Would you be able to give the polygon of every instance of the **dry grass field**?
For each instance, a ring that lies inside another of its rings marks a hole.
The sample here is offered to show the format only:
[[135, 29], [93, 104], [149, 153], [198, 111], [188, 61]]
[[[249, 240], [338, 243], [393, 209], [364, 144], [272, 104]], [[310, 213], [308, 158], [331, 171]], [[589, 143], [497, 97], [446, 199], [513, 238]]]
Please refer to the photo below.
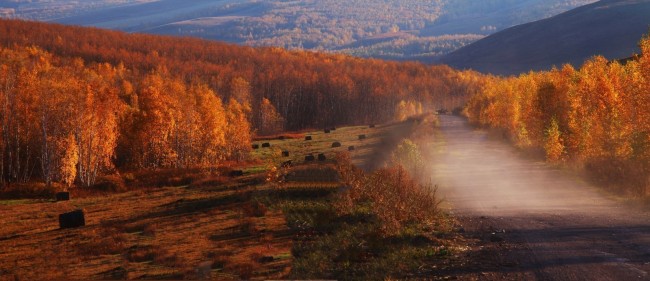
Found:
[[[0, 275], [5, 280], [66, 279], [166, 279], [199, 278], [209, 276], [220, 279], [246, 279], [257, 276], [263, 278], [276, 278], [286, 275], [290, 271], [291, 257], [291, 238], [280, 210], [262, 210], [251, 201], [253, 191], [248, 182], [218, 186], [196, 188], [190, 187], [169, 187], [136, 191], [99, 197], [88, 197], [65, 202], [50, 202], [44, 201], [2, 202], [0, 225]], [[86, 215], [86, 227], [66, 230], [58, 229], [58, 214], [83, 207]]]

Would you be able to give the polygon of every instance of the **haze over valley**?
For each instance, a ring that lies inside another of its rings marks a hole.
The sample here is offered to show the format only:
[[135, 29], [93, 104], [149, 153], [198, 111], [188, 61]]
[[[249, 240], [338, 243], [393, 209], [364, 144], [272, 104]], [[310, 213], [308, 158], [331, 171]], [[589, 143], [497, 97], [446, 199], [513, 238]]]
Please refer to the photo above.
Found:
[[302, 49], [338, 52], [359, 56], [402, 60], [413, 59], [430, 62], [434, 58], [450, 52], [493, 33], [515, 25], [546, 18], [582, 5], [590, 3], [595, 0], [503, 0], [485, 1], [463, 0], [458, 1], [446, 0], [369, 0], [355, 1], [333, 0], [283, 1], [273, 0], [197, 0], [193, 1], [171, 0], [73, 1], [47, 1], [5, 0], [0, 2], [0, 16], [7, 18], [17, 18], [114, 29], [126, 31], [171, 35], [192, 36], [254, 46], [277, 46], [292, 49]]

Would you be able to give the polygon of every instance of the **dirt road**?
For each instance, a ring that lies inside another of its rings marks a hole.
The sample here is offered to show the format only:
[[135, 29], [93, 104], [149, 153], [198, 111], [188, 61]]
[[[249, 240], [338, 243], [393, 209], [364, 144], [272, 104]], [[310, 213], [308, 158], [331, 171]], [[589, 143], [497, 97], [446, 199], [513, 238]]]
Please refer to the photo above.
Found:
[[602, 192], [568, 172], [556, 169], [542, 162], [520, 157], [512, 146], [501, 141], [488, 138], [487, 133], [470, 128], [462, 118], [453, 116], [440, 116], [442, 135], [434, 143], [432, 178], [439, 186], [440, 195], [446, 200], [450, 209], [461, 220], [462, 230], [470, 237], [476, 238], [479, 242], [468, 254], [470, 258], [481, 259], [461, 270], [449, 273], [461, 279], [501, 280], [650, 280], [650, 213], [628, 206], [607, 196]]

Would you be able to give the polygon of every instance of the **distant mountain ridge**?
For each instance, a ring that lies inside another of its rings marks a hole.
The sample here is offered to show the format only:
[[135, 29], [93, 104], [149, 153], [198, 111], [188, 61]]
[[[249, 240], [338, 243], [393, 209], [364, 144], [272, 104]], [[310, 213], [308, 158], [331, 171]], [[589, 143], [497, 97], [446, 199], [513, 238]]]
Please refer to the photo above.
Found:
[[273, 46], [295, 49], [344, 53], [356, 56], [400, 60], [430, 61], [495, 32], [519, 24], [548, 17], [594, 1], [590, 0], [375, 0], [306, 0], [302, 1], [268, 0], [52, 0], [43, 1], [22, 0], [0, 0], [0, 17], [27, 19], [121, 30], [130, 32], [197, 37], [253, 46]]
[[441, 58], [438, 62], [462, 69], [471, 69], [487, 73], [510, 75], [536, 70], [545, 70], [567, 63], [579, 67], [589, 58], [596, 55], [601, 55], [611, 60], [626, 58], [640, 51], [637, 44], [642, 36], [650, 32], [650, 0], [605, 0], [574, 9], [550, 18], [513, 27], [494, 34], [457, 50]]

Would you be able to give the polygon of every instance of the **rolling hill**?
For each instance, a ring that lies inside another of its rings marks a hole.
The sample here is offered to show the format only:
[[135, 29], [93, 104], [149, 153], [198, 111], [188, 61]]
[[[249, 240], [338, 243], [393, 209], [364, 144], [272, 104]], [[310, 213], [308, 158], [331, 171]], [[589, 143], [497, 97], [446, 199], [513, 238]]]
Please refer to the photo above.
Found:
[[62, 0], [40, 1], [18, 0], [0, 0], [0, 17], [26, 19], [114, 29], [131, 32], [200, 37], [251, 46], [275, 46], [287, 48], [344, 53], [362, 57], [370, 57], [401, 60], [418, 60], [427, 61], [450, 52], [495, 32], [511, 26], [549, 17], [596, 0], [500, 0], [486, 1], [464, 0], [363, 0], [355, 1], [333, 0], [284, 1], [276, 0], [197, 0], [193, 1], [175, 0], [94, 0], [84, 1]]
[[498, 74], [517, 74], [533, 70], [546, 70], [567, 63], [580, 67], [586, 59], [596, 55], [601, 55], [611, 60], [629, 57], [640, 50], [637, 46], [639, 39], [650, 31], [650, 0], [606, 0], [581, 7], [550, 18], [513, 27], [487, 37], [443, 57], [439, 62], [461, 69], [472, 69], [482, 72]]

